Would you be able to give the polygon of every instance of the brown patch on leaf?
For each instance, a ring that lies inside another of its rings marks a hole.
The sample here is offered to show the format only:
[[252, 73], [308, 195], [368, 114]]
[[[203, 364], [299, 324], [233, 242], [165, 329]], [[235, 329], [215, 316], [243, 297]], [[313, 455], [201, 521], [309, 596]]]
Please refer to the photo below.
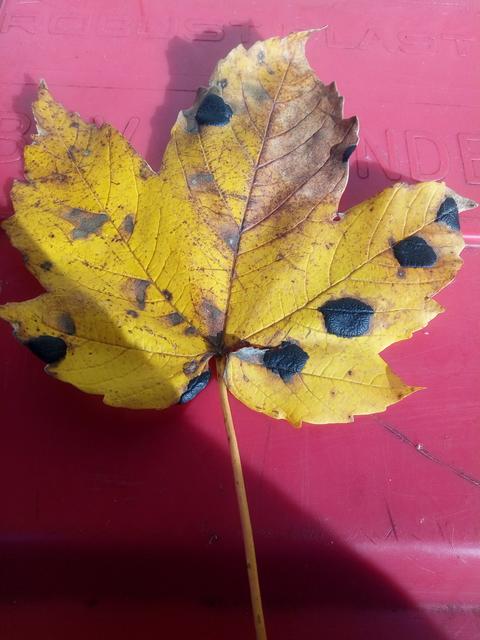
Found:
[[402, 279], [405, 278], [406, 274], [405, 270], [400, 268], [397, 271], [397, 276]]
[[244, 87], [244, 91], [245, 95], [249, 96], [257, 102], [262, 102], [267, 100], [271, 100], [271, 96], [260, 83], [256, 82], [247, 82]]
[[197, 187], [201, 187], [207, 185], [214, 185], [214, 180], [213, 175], [209, 172], [200, 171], [192, 174], [188, 176], [188, 182], [189, 186], [194, 188]]
[[[145, 309], [146, 297], [146, 293], [147, 289], [151, 282], [147, 280], [134, 278], [129, 278], [124, 288], [126, 294], [136, 305], [138, 309], [143, 310]], [[127, 311], [131, 316], [132, 314]]]
[[172, 297], [172, 293], [169, 290], [165, 289], [161, 291], [161, 293], [167, 301], [171, 301], [173, 296]]
[[198, 332], [195, 327], [191, 326], [189, 326], [184, 330], [184, 334], [190, 336], [197, 335], [198, 333]]
[[75, 323], [72, 317], [68, 312], [64, 312], [59, 316], [57, 321], [58, 323], [59, 330], [69, 335], [75, 335], [76, 329]]
[[199, 366], [198, 362], [194, 360], [188, 362], [183, 365], [183, 371], [185, 375], [189, 376], [196, 372]]
[[185, 321], [185, 319], [180, 313], [174, 312], [166, 316], [166, 320], [173, 326], [179, 325]]
[[200, 312], [204, 319], [209, 329], [209, 334], [214, 335], [222, 332], [225, 314], [217, 307], [213, 303], [208, 300], [203, 300], [200, 305]]
[[71, 236], [73, 240], [89, 238], [88, 237], [93, 234], [97, 234], [105, 223], [109, 220], [109, 216], [105, 213], [93, 213], [77, 208], [72, 208], [63, 215], [64, 218], [74, 226]]
[[135, 220], [134, 215], [130, 213], [125, 216], [119, 228], [120, 234], [124, 240], [129, 240], [133, 232], [135, 225]]
[[234, 252], [237, 250], [240, 236], [238, 228], [236, 225], [229, 225], [224, 227], [219, 230], [219, 234], [222, 239], [230, 250]]
[[136, 318], [139, 316], [138, 312], [132, 309], [128, 309], [126, 312], [127, 315], [131, 317]]

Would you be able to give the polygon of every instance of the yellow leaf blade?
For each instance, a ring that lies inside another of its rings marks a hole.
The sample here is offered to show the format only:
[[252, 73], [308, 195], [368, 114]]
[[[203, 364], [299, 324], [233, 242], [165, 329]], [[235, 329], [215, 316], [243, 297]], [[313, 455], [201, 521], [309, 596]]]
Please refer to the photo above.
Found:
[[67, 295], [46, 294], [22, 303], [11, 303], [0, 308], [0, 316], [14, 324], [16, 336], [47, 363], [47, 371], [56, 378], [72, 384], [85, 392], [103, 395], [107, 404], [137, 408], [165, 408], [180, 400], [190, 381], [203, 373], [208, 366], [209, 355], [205, 350], [204, 340], [197, 336], [190, 336], [188, 341], [184, 340], [185, 323], [172, 313], [162, 317], [145, 313], [141, 315], [124, 303], [96, 300], [73, 291]]
[[264, 361], [266, 350], [245, 347], [229, 356], [225, 373], [225, 379], [229, 388], [236, 397], [251, 408], [278, 419], [285, 419], [297, 426], [301, 426], [302, 421], [318, 424], [351, 422], [354, 415], [378, 412], [415, 391], [415, 388], [407, 386], [393, 373], [382, 359], [361, 348], [344, 349], [338, 338], [328, 340], [311, 351], [307, 361], [300, 374], [285, 380], [276, 372], [268, 368]]

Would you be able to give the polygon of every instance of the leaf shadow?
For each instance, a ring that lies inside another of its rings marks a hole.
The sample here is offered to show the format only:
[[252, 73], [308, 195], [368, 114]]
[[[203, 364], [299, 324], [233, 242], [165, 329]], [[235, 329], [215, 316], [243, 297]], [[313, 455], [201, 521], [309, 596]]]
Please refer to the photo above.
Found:
[[[4, 358], [4, 422], [0, 486], [15, 487], [2, 501], [1, 564], [0, 602], [5, 605], [14, 601], [35, 620], [35, 604], [45, 608], [72, 601], [78, 605], [78, 629], [70, 623], [68, 638], [85, 637], [85, 619], [91, 638], [105, 638], [115, 630], [115, 638], [146, 637], [154, 631], [150, 617], [135, 614], [131, 625], [124, 622], [126, 609], [143, 603], [160, 612], [155, 629], [166, 637], [223, 639], [227, 634], [216, 621], [227, 612], [229, 639], [252, 637], [243, 551], [227, 448], [220, 444], [221, 420], [214, 383], [188, 407], [175, 406], [163, 412], [121, 410], [103, 405], [98, 397], [87, 396], [44, 375], [28, 353], [13, 341], [5, 324], [0, 327]], [[326, 524], [278, 491], [258, 470], [246, 464], [245, 475], [250, 497], [267, 618], [272, 640], [321, 637], [327, 631], [328, 637], [357, 640], [413, 637], [425, 640], [445, 640], [444, 634], [436, 628], [399, 587], [333, 533]], [[39, 293], [39, 286], [21, 266], [21, 257], [9, 247], [3, 234], [4, 250], [0, 256], [7, 283], [3, 296], [20, 299]], [[219, 55], [199, 43], [173, 39], [168, 55], [172, 65], [189, 58], [209, 72]], [[62, 619], [72, 615], [68, 608], [57, 616], [37, 617], [36, 638], [61, 638]], [[178, 92], [172, 88], [152, 119], [152, 128], [164, 127], [178, 108]], [[146, 153], [153, 166], [161, 151], [156, 141]], [[24, 620], [19, 622], [11, 638], [22, 638]], [[92, 617], [92, 610], [105, 613], [103, 618]], [[304, 616], [306, 608], [315, 613], [314, 618]], [[245, 438], [254, 434], [245, 424]], [[358, 612], [362, 612], [363, 625], [358, 626]]]

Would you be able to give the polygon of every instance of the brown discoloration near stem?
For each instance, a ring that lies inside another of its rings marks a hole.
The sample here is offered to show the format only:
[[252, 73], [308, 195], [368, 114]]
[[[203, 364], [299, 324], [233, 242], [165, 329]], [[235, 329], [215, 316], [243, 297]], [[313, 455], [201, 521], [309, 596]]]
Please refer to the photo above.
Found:
[[225, 313], [222, 311], [214, 304], [208, 300], [203, 300], [200, 306], [200, 311], [209, 329], [209, 335], [215, 335], [223, 332]]

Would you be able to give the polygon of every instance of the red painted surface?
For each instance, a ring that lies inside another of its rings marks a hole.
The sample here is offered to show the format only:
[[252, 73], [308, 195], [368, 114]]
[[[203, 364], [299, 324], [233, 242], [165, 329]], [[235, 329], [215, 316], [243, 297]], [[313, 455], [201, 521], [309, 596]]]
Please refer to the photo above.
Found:
[[[474, 211], [462, 219], [468, 246], [464, 253], [465, 265], [455, 284], [437, 297], [449, 310], [411, 340], [388, 349], [384, 357], [409, 383], [428, 387], [379, 416], [358, 418], [354, 424], [294, 429], [233, 404], [250, 498], [271, 640], [307, 638], [472, 640], [480, 636], [478, 609], [480, 602], [480, 464], [479, 323], [480, 219]], [[230, 469], [215, 383], [189, 406], [156, 413], [113, 409], [43, 374], [41, 364], [11, 337], [10, 328], [1, 323], [0, 560], [0, 636], [3, 640], [173, 638], [244, 639], [252, 637], [243, 555]], [[313, 37], [308, 50], [311, 63], [325, 82], [335, 79], [346, 100], [346, 112], [360, 116], [362, 142], [351, 160], [351, 179], [342, 204], [346, 207], [388, 185], [392, 179], [444, 179], [461, 194], [480, 201], [480, 84], [478, 75], [480, 7], [478, 0], [381, 0], [239, 3], [134, 1], [5, 0], [0, 7], [0, 213], [6, 217], [11, 210], [8, 194], [12, 179], [22, 175], [21, 148], [32, 130], [30, 105], [38, 80], [44, 77], [57, 98], [86, 117], [113, 122], [157, 168], [176, 112], [192, 103], [194, 88], [205, 82], [216, 60], [237, 43], [312, 26], [329, 26]], [[26, 299], [40, 290], [2, 233], [0, 252], [1, 301]]]

